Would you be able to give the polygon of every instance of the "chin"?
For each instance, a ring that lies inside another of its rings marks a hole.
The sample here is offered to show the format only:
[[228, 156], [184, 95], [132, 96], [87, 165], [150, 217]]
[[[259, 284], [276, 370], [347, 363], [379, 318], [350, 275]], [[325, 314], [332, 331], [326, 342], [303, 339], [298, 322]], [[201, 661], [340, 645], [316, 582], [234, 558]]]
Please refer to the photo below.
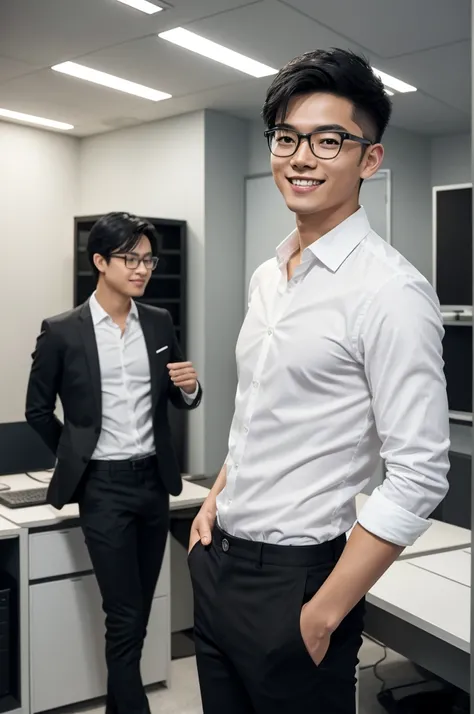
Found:
[[146, 286], [140, 287], [132, 286], [127, 291], [130, 297], [141, 297], [143, 296], [145, 292]]

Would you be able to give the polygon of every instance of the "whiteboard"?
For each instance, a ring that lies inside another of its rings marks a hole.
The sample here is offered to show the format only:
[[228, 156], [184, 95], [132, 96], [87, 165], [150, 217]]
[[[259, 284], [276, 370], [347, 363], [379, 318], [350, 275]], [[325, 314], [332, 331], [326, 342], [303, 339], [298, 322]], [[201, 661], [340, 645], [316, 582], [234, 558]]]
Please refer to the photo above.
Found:
[[[295, 214], [288, 210], [282, 196], [276, 187], [271, 173], [247, 178], [245, 184], [246, 213], [245, 219], [245, 295], [247, 301], [247, 292], [249, 283], [254, 270], [262, 263], [275, 255], [275, 250], [278, 245], [295, 227]], [[390, 242], [390, 225], [391, 189], [390, 170], [382, 170], [362, 184], [360, 203], [364, 206], [372, 227], [381, 237]]]

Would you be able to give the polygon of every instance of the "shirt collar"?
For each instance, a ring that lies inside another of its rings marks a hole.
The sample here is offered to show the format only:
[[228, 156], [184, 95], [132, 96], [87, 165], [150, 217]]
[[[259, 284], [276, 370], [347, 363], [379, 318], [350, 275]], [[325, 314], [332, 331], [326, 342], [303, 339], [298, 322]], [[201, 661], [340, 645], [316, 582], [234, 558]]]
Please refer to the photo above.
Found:
[[[96, 325], [103, 321], [107, 319], [111, 319], [107, 312], [103, 308], [99, 303], [96, 297], [96, 292], [94, 291], [90, 298], [89, 303], [93, 324]], [[138, 310], [135, 302], [131, 299], [131, 306], [129, 314], [127, 320], [131, 318], [138, 319]]]
[[[356, 212], [305, 249], [302, 256], [302, 263], [314, 256], [330, 270], [336, 272], [349, 255], [359, 244], [371, 230], [365, 209], [361, 206]], [[298, 248], [298, 235], [296, 229], [277, 247], [277, 260], [279, 267], [287, 263], [291, 256]]]

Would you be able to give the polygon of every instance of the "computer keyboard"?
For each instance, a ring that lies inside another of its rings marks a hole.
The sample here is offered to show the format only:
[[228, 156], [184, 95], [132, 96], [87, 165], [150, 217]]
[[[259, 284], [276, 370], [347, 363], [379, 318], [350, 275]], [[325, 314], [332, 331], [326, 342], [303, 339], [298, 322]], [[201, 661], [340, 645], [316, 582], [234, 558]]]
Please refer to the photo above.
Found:
[[34, 489], [29, 489], [5, 491], [0, 492], [0, 505], [3, 505], [9, 508], [22, 508], [31, 506], [42, 505], [46, 503], [47, 488], [32, 488]]

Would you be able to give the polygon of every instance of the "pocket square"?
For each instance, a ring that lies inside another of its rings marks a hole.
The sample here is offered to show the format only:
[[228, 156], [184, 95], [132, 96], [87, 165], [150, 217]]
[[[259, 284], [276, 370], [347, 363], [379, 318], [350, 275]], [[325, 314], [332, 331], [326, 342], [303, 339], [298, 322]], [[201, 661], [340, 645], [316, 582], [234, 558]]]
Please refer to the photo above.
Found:
[[165, 346], [157, 350], [156, 349], [156, 354], [158, 354], [162, 352], [168, 348], [168, 347], [166, 344]]

